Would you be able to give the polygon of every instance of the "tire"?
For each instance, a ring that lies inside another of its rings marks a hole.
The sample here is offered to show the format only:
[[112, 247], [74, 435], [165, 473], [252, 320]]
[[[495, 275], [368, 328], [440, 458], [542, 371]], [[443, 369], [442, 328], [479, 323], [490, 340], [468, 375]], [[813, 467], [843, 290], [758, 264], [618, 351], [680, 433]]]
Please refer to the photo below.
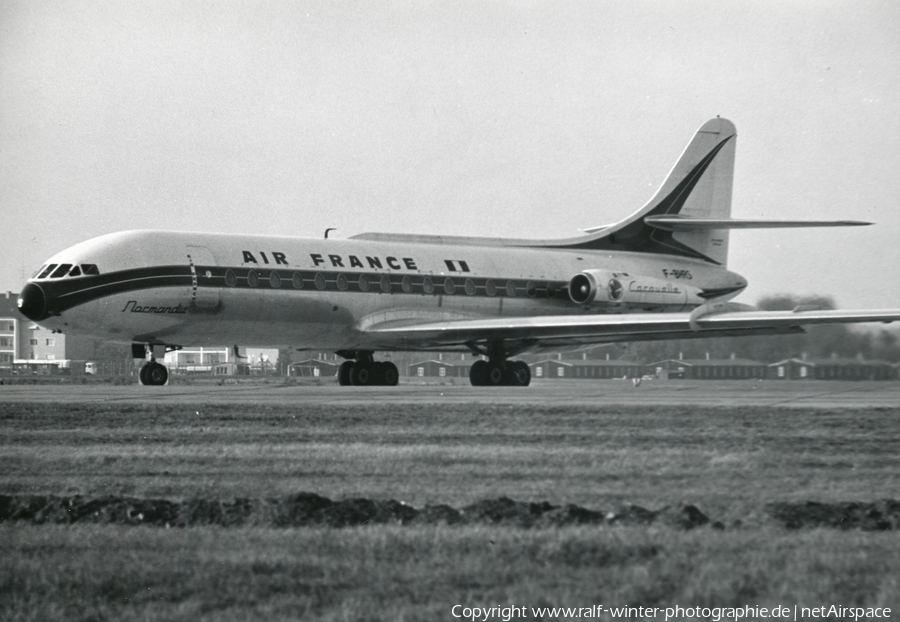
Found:
[[145, 375], [146, 376], [147, 384], [154, 386], [162, 386], [168, 381], [168, 372], [166, 366], [156, 363], [150, 363]]
[[147, 377], [147, 372], [151, 364], [148, 363], [141, 367], [139, 374], [139, 378], [140, 384], [145, 386], [149, 384]]
[[383, 384], [386, 386], [397, 386], [399, 379], [399, 372], [395, 364], [389, 362], [383, 363], [382, 376]]
[[509, 363], [510, 371], [510, 376], [511, 384], [515, 386], [529, 386], [531, 377], [530, 367], [523, 361], [514, 361]]
[[487, 371], [488, 363], [483, 360], [478, 360], [471, 365], [470, 372], [470, 382], [472, 386], [483, 386], [487, 384]]
[[353, 361], [344, 361], [339, 368], [338, 375], [338, 381], [340, 386], [351, 386], [351, 376], [352, 370], [355, 364]]
[[507, 376], [503, 363], [488, 363], [487, 372], [485, 376], [487, 386], [500, 386], [504, 384]]
[[372, 366], [362, 363], [357, 362], [352, 366], [350, 377], [352, 386], [367, 386], [373, 384], [375, 379]]

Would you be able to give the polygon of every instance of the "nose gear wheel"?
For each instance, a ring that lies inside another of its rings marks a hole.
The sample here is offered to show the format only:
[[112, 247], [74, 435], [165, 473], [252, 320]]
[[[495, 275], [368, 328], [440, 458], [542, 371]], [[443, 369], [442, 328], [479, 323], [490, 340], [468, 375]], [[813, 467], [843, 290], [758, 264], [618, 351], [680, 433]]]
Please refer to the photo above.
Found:
[[165, 385], [168, 379], [168, 372], [165, 366], [154, 361], [146, 364], [141, 369], [139, 373], [139, 378], [142, 385], [160, 386]]

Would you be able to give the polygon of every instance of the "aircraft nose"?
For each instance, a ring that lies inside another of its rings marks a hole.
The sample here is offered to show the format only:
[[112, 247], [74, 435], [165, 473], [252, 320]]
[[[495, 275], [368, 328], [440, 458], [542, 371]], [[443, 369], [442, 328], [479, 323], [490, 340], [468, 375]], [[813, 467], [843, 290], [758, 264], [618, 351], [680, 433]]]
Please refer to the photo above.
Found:
[[46, 313], [46, 297], [41, 287], [33, 283], [29, 283], [23, 288], [17, 301], [18, 309], [24, 316], [33, 321], [37, 321], [44, 318]]

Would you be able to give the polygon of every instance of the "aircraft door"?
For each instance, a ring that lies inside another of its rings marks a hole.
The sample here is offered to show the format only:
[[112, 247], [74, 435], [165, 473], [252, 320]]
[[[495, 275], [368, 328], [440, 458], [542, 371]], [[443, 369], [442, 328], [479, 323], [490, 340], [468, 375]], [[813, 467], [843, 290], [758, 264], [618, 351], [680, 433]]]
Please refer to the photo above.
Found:
[[187, 245], [187, 258], [191, 271], [191, 291], [190, 304], [192, 308], [199, 310], [214, 310], [220, 305], [220, 288], [216, 286], [213, 276], [213, 271], [216, 265], [215, 259], [208, 247]]

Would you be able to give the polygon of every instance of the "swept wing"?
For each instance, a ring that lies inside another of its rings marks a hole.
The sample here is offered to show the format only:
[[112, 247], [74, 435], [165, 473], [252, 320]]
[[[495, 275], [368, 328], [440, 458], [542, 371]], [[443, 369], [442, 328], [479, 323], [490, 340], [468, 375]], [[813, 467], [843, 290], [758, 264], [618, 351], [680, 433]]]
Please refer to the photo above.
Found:
[[386, 343], [416, 345], [410, 349], [422, 349], [465, 346], [470, 347], [491, 340], [503, 340], [511, 350], [522, 351], [570, 345], [583, 345], [635, 341], [694, 338], [699, 337], [804, 333], [804, 326], [820, 324], [900, 321], [900, 309], [876, 310], [822, 310], [762, 311], [734, 303], [701, 306], [689, 313], [651, 314], [646, 313], [569, 316], [546, 316], [497, 318], [402, 324], [390, 323], [372, 326], [365, 331], [369, 338]]

